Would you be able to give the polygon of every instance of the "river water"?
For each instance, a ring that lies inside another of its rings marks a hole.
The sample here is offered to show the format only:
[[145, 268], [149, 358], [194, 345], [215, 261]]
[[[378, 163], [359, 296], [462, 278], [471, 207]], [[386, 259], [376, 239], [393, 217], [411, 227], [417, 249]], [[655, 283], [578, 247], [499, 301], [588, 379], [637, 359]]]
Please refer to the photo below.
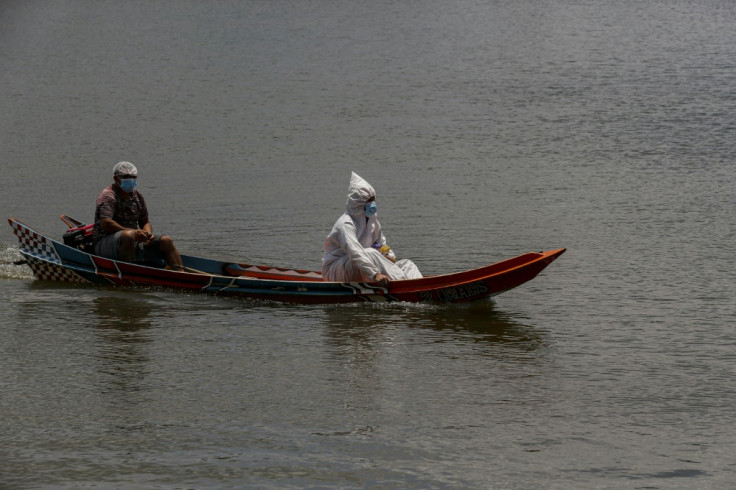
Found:
[[0, 488], [730, 488], [736, 480], [736, 282], [734, 273], [736, 114], [736, 4], [714, 1], [655, 2], [584, 0], [337, 2], [323, 0], [126, 2], [81, 0], [50, 2], [5, 1], [0, 4], [0, 210], [58, 238], [64, 229], [60, 213], [90, 221], [96, 197], [119, 159], [135, 162], [156, 230], [171, 235], [185, 254], [303, 268], [319, 268], [323, 239], [344, 208], [350, 171], [357, 172], [377, 188], [380, 221], [398, 256], [411, 257], [425, 274], [465, 270], [531, 251], [567, 247], [568, 251], [532, 282], [486, 302], [460, 307], [422, 305], [292, 306], [154, 290], [121, 290], [35, 282], [28, 268], [11, 264], [20, 257], [9, 226], [0, 239]]

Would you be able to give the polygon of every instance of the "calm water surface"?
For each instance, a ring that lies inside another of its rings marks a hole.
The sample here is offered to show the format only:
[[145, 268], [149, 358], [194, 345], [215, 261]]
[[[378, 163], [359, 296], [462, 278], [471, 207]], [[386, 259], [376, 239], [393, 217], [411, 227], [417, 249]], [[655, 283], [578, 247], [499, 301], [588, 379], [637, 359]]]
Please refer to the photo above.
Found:
[[457, 308], [423, 305], [289, 306], [153, 290], [131, 291], [37, 282], [23, 266], [9, 226], [0, 238], [0, 488], [730, 488], [736, 480], [734, 223], [736, 114], [736, 7], [726, 2], [541, 1], [283, 2], [3, 2], [0, 6], [0, 210], [54, 236], [63, 233], [62, 212], [87, 221], [116, 161], [135, 162], [156, 230], [172, 235], [183, 252], [210, 257], [318, 269], [324, 237], [344, 208], [350, 170], [358, 172], [377, 188], [380, 218], [392, 247], [429, 274], [477, 267], [532, 250], [567, 247], [569, 251], [534, 281], [491, 301]]

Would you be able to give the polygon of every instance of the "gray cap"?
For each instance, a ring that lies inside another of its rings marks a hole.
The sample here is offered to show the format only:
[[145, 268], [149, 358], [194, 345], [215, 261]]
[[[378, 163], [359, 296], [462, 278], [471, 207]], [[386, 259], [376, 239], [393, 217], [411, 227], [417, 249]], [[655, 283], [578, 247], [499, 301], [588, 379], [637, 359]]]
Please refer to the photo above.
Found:
[[113, 169], [113, 176], [115, 177], [125, 175], [137, 176], [137, 170], [135, 166], [131, 163], [126, 161], [121, 161], [116, 164]]

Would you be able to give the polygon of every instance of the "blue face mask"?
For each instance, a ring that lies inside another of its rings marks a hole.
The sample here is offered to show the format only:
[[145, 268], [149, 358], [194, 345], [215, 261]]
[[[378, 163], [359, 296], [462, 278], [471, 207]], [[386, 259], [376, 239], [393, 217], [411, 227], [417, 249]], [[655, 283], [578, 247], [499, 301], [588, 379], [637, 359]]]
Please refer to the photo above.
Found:
[[129, 193], [133, 191], [136, 186], [137, 182], [136, 179], [130, 178], [126, 178], [128, 179], [121, 179], [120, 184], [121, 189], [126, 192]]
[[377, 206], [374, 200], [370, 202], [366, 203], [365, 208], [366, 217], [370, 218], [370, 217], [374, 216], [377, 212]]

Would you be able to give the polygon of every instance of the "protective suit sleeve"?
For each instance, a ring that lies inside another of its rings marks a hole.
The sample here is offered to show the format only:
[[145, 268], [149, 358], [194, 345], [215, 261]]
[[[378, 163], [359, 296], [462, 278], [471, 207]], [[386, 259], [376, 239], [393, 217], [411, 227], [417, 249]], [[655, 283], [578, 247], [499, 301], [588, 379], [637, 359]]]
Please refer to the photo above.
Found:
[[[387, 241], [382, 231], [381, 230], [379, 239], [374, 243], [374, 248], [380, 249], [382, 246], [387, 245]], [[385, 257], [389, 258], [389, 260], [396, 261], [396, 256], [395, 251], [391, 248], [388, 253], [382, 252]]]
[[380, 236], [377, 242], [379, 246], [379, 247], [387, 244], [387, 241], [383, 232], [384, 231], [380, 231]]
[[341, 245], [354, 267], [360, 270], [363, 281], [372, 281], [380, 271], [368, 257], [364, 248], [358, 240], [355, 227], [352, 223], [346, 223], [344, 227], [340, 230], [340, 237]]

